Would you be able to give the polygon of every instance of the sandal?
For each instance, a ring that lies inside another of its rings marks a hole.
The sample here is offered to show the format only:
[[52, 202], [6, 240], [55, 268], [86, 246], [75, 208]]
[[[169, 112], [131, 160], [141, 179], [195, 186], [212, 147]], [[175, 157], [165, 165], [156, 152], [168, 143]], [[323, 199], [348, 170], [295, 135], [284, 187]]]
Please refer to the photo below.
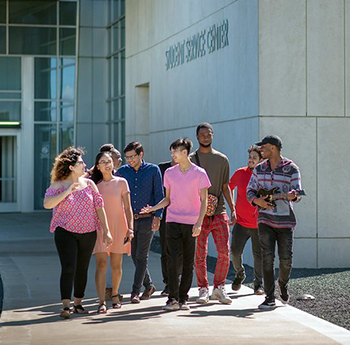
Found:
[[122, 302], [123, 298], [123, 295], [122, 295], [118, 293], [117, 295], [113, 296], [113, 297], [117, 296], [118, 297], [120, 302]]
[[100, 304], [99, 305], [97, 311], [98, 314], [106, 314], [107, 312], [107, 307], [105, 302], [104, 302]]
[[[118, 294], [116, 295], [111, 296], [112, 298], [113, 303], [112, 304], [112, 308], [115, 309], [120, 309], [121, 307], [121, 302], [120, 295]], [[117, 299], [117, 302], [114, 302], [113, 299]]]
[[87, 314], [90, 313], [86, 310], [85, 309], [82, 305], [78, 304], [80, 305], [73, 305], [73, 313], [82, 314]]
[[71, 309], [69, 307], [65, 307], [65, 309], [64, 307], [60, 313], [60, 317], [67, 319], [70, 318]]

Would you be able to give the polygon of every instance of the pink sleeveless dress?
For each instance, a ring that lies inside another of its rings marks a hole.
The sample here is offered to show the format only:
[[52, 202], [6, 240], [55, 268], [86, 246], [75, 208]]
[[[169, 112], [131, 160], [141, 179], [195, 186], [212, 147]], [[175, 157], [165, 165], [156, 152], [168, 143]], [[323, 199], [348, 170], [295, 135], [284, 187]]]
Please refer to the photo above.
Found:
[[124, 246], [124, 239], [127, 232], [127, 222], [122, 199], [123, 195], [130, 192], [128, 184], [124, 178], [118, 177], [114, 177], [111, 181], [107, 182], [103, 181], [97, 184], [98, 189], [104, 200], [104, 206], [110, 231], [114, 242], [108, 248], [103, 242], [103, 237], [102, 232], [97, 232], [97, 238], [95, 247], [93, 253], [94, 254], [102, 252], [108, 252], [120, 254], [126, 253], [126, 254], [130, 255], [131, 249], [130, 241]]

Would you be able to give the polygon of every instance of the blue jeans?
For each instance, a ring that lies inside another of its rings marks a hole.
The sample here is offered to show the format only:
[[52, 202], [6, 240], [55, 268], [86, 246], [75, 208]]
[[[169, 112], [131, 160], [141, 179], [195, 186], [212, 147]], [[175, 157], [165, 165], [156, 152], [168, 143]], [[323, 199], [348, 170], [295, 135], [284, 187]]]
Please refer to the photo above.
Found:
[[151, 243], [154, 233], [152, 230], [152, 225], [153, 217], [148, 217], [150, 218], [145, 218], [134, 220], [134, 237], [131, 243], [131, 254], [135, 267], [134, 282], [132, 288], [132, 294], [139, 294], [143, 284], [145, 288], [150, 288], [151, 285], [153, 285], [148, 269], [148, 262], [149, 254]]
[[262, 252], [263, 270], [264, 285], [265, 291], [267, 297], [274, 298], [275, 283], [274, 274], [274, 264], [276, 241], [278, 246], [279, 264], [279, 284], [284, 287], [288, 284], [292, 267], [292, 258], [293, 254], [292, 250], [293, 242], [293, 228], [274, 228], [265, 224], [261, 223], [258, 226], [258, 232], [260, 244]]
[[261, 250], [258, 235], [258, 230], [253, 228], [248, 228], [236, 223], [232, 231], [232, 235], [231, 250], [233, 267], [235, 268], [236, 278], [243, 280], [245, 274], [245, 270], [243, 264], [242, 256], [244, 248], [249, 238], [251, 238], [252, 245], [252, 249], [254, 260], [254, 289], [255, 291], [262, 286], [262, 267]]

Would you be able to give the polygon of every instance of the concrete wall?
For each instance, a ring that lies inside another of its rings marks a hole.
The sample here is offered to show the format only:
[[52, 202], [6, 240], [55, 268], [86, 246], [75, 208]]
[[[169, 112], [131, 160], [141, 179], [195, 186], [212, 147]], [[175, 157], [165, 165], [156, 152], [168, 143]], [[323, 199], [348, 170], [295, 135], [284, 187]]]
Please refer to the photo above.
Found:
[[[223, 152], [230, 158], [232, 170], [246, 164], [246, 149], [258, 136], [258, 1], [226, 1], [197, 0], [191, 1], [155, 0], [143, 1], [131, 0], [126, 3], [126, 76], [126, 142], [137, 139], [144, 143], [146, 160], [156, 163], [170, 159], [169, 145], [176, 138], [186, 136], [192, 139], [196, 147], [195, 127], [202, 121], [210, 121], [214, 126], [214, 147]], [[224, 48], [168, 70], [165, 66], [166, 60], [165, 54], [169, 47], [190, 37], [226, 19], [229, 21], [229, 45]], [[149, 109], [144, 111], [145, 97], [149, 97]], [[215, 256], [215, 251], [210, 243], [210, 253]]]
[[89, 165], [93, 164], [95, 156], [99, 148], [106, 140], [108, 136], [106, 123], [107, 117], [106, 101], [107, 97], [107, 61], [106, 63], [108, 37], [106, 28], [107, 24], [106, 1], [102, 0], [97, 1], [91, 0], [85, 0], [80, 2], [79, 50], [78, 67], [77, 116], [76, 135], [76, 140], [77, 144], [86, 148], [87, 154], [84, 158]]
[[350, 144], [349, 133], [350, 126], [348, 105], [350, 100], [349, 81], [349, 40], [350, 0], [306, 0], [259, 0], [259, 71], [260, 137], [270, 133], [275, 133], [281, 136], [284, 142], [283, 154], [296, 162], [301, 169], [303, 185], [308, 194], [299, 205], [295, 207], [299, 222], [295, 234], [295, 250], [294, 261], [296, 267], [350, 267], [350, 255], [347, 249], [350, 243], [350, 238], [346, 216], [348, 209], [347, 203], [348, 193], [347, 182], [350, 165], [346, 148]]
[[[295, 232], [294, 267], [350, 267], [349, 236], [346, 217], [348, 189], [346, 183], [350, 166], [347, 149], [349, 142], [349, 113], [350, 95], [349, 56], [350, 0], [240, 0], [236, 1], [186, 0], [131, 0], [126, 3], [126, 71], [127, 75], [126, 96], [126, 140], [140, 139], [145, 144], [147, 160], [157, 163], [169, 159], [168, 147], [172, 140], [181, 136], [188, 136], [195, 141], [195, 126], [203, 120], [214, 124], [214, 147], [229, 156], [231, 172], [246, 164], [247, 147], [268, 133], [278, 134], [284, 141], [283, 155], [292, 159], [299, 165], [307, 195], [295, 208], [299, 222]], [[169, 47], [225, 19], [229, 20], [229, 46], [168, 70], [165, 66], [165, 53]], [[243, 259], [252, 266], [251, 248], [247, 247]], [[210, 255], [216, 255], [211, 242]]]

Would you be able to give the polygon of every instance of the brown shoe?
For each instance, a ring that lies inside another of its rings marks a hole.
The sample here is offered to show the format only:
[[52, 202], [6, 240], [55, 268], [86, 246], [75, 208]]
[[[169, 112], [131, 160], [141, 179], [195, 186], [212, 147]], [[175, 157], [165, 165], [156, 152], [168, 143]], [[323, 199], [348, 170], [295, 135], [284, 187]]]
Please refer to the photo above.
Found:
[[154, 285], [149, 286], [151, 287], [145, 289], [140, 299], [142, 300], [146, 300], [150, 299], [151, 295], [156, 291], [156, 289]]

